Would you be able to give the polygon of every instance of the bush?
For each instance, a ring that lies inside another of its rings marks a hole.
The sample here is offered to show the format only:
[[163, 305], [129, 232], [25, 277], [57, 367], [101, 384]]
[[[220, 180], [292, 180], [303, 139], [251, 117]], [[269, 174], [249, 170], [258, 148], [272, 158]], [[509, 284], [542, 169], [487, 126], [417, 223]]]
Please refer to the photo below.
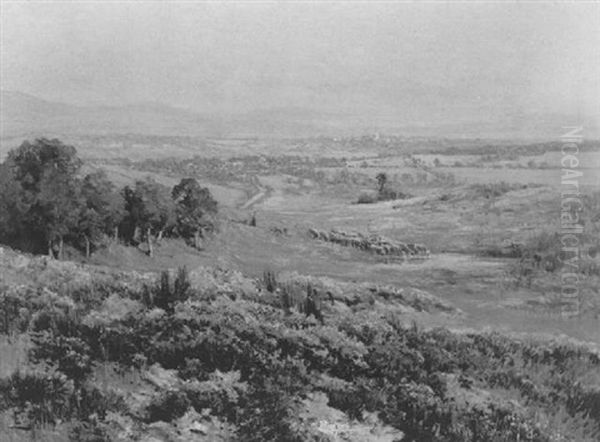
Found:
[[30, 354], [33, 361], [54, 363], [59, 371], [63, 373], [78, 384], [82, 383], [92, 371], [91, 349], [85, 341], [77, 337], [57, 335], [46, 332], [33, 334], [32, 340], [35, 345]]
[[219, 416], [224, 416], [231, 421], [235, 420], [236, 411], [247, 392], [249, 386], [244, 382], [240, 382], [240, 373], [236, 372], [222, 373], [217, 370], [209, 375], [207, 381], [191, 383], [185, 387], [185, 391], [189, 399], [192, 406], [198, 411], [205, 409], [211, 409], [212, 414]]
[[177, 303], [184, 302], [191, 296], [191, 283], [189, 279], [189, 273], [185, 267], [180, 267], [173, 282], [169, 271], [164, 271], [161, 273], [160, 280], [156, 283], [154, 287], [147, 288], [142, 299], [148, 308], [160, 308], [172, 314]]
[[38, 370], [27, 372], [16, 372], [10, 378], [0, 381], [0, 391], [5, 401], [4, 408], [13, 408], [16, 420], [24, 426], [40, 427], [46, 424], [54, 424], [58, 421], [67, 418], [71, 415], [73, 405], [72, 401], [75, 391], [74, 383], [63, 374], [55, 371]]
[[5, 334], [11, 334], [17, 332], [24, 332], [28, 327], [34, 305], [33, 301], [24, 293], [9, 287], [4, 286], [0, 288], [0, 333]]
[[382, 201], [392, 201], [394, 200], [410, 198], [411, 195], [401, 192], [386, 188], [385, 188], [377, 193], [362, 193], [357, 200], [357, 204], [371, 204]]
[[380, 201], [391, 201], [401, 199], [406, 199], [411, 197], [411, 195], [401, 192], [393, 190], [386, 188], [383, 189], [383, 190], [379, 192], [377, 197], [379, 202]]
[[264, 287], [268, 292], [273, 293], [274, 293], [278, 285], [277, 279], [275, 274], [273, 271], [269, 270], [265, 270], [263, 273], [263, 277], [262, 282]]
[[70, 430], [69, 433], [69, 442], [111, 442], [112, 440], [104, 427], [96, 423], [80, 422], [76, 422]]
[[161, 394], [152, 400], [146, 411], [147, 415], [146, 420], [148, 422], [155, 422], [157, 421], [170, 422], [183, 416], [189, 408], [191, 404], [185, 392], [176, 390], [170, 390]]
[[361, 193], [357, 201], [357, 204], [372, 204], [377, 202], [378, 200], [377, 195], [372, 193]]
[[[226, 290], [217, 285], [214, 298], [198, 300], [184, 271], [173, 280], [168, 272], [148, 291], [156, 296], [148, 299], [152, 306], [163, 305], [170, 311], [135, 309], [110, 321], [82, 321], [72, 310], [46, 306], [34, 316], [32, 359], [54, 365], [55, 371], [18, 374], [0, 383], [0, 409], [14, 408], [25, 419], [39, 425], [69, 418], [83, 421], [72, 430], [72, 440], [104, 440], [102, 421], [109, 410], [125, 411], [124, 400], [117, 395], [106, 394], [91, 385], [90, 369], [97, 362], [117, 361], [122, 369], [159, 363], [166, 369], [173, 369], [184, 382], [174, 382], [178, 389], [160, 390], [147, 407], [141, 420], [148, 422], [177, 420], [193, 407], [198, 413], [210, 408], [212, 416], [235, 427], [238, 439], [252, 441], [293, 441], [318, 440], [313, 425], [302, 419], [303, 399], [314, 392], [327, 394], [330, 406], [346, 412], [350, 418], [362, 420], [364, 413], [377, 413], [382, 422], [404, 432], [409, 440], [434, 441], [547, 441], [551, 427], [535, 426], [535, 412], [551, 416], [561, 406], [573, 420], [579, 413], [591, 422], [586, 434], [597, 434], [600, 397], [597, 390], [579, 381], [583, 374], [594, 375], [600, 366], [599, 356], [575, 345], [526, 342], [498, 334], [454, 333], [444, 329], [422, 330], [416, 327], [406, 328], [397, 316], [342, 311], [325, 325], [305, 315], [283, 312], [274, 296], [255, 297], [253, 302], [240, 296], [235, 301], [224, 295], [244, 280], [230, 278]], [[266, 270], [262, 278], [266, 290], [296, 291], [304, 296], [314, 288], [313, 282], [304, 282], [295, 287], [278, 282], [274, 273]], [[501, 398], [506, 391], [518, 395], [522, 409]], [[480, 391], [491, 392], [473, 403], [462, 400], [464, 394], [475, 395]], [[196, 298], [182, 306], [181, 299]], [[540, 247], [550, 241], [539, 240]]]

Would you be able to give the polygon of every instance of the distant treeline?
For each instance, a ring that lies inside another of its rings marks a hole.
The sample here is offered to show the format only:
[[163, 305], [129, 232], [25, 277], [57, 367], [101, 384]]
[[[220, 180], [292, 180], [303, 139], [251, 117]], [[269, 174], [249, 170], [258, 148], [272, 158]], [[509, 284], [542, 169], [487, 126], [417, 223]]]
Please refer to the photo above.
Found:
[[312, 158], [307, 156], [289, 155], [274, 156], [270, 155], [249, 155], [226, 158], [196, 156], [192, 158], [184, 159], [177, 158], [149, 159], [139, 162], [129, 163], [129, 165], [143, 171], [165, 173], [172, 175], [192, 174], [197, 176], [201, 176], [214, 182], [229, 183], [234, 182], [251, 183], [256, 175], [270, 175], [283, 174], [312, 180], [316, 182], [322, 182], [326, 180], [326, 173], [319, 169], [328, 168], [340, 168], [346, 166], [346, 160], [341, 158], [324, 157]]
[[[547, 152], [554, 152], [559, 151], [563, 148], [564, 142], [558, 141], [544, 142], [525, 144], [493, 144], [487, 143], [473, 146], [469, 145], [463, 146], [455, 146], [439, 148], [425, 149], [420, 153], [455, 155], [466, 155], [470, 154], [493, 155], [504, 157], [508, 155], [518, 156], [521, 155], [541, 155]], [[597, 151], [600, 147], [600, 140], [584, 140], [579, 145], [579, 152], [592, 152]]]
[[84, 176], [80, 173], [82, 164], [74, 147], [67, 145], [56, 139], [51, 140], [42, 138], [32, 142], [24, 141], [19, 148], [10, 151], [5, 161], [0, 164], [0, 242], [32, 253], [47, 253], [51, 256], [61, 258], [65, 242], [88, 255], [109, 241], [123, 240], [129, 243], [147, 241], [149, 254], [152, 255], [152, 243], [166, 236], [175, 236], [193, 240], [197, 247], [204, 232], [214, 229], [217, 204], [208, 189], [201, 187], [194, 178], [183, 178], [172, 190], [149, 177], [118, 190], [101, 169]]

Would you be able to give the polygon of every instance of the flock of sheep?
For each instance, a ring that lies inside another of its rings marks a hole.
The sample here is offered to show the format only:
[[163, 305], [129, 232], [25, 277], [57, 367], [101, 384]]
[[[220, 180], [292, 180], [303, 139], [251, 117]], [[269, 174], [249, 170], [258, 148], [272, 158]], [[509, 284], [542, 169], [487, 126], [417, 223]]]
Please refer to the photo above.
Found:
[[309, 232], [313, 239], [317, 239], [355, 248], [384, 256], [395, 256], [405, 258], [425, 258], [429, 257], [429, 251], [424, 245], [408, 243], [396, 242], [378, 235], [371, 235], [367, 236], [357, 232], [347, 232], [336, 230], [332, 230], [328, 232], [310, 228]]

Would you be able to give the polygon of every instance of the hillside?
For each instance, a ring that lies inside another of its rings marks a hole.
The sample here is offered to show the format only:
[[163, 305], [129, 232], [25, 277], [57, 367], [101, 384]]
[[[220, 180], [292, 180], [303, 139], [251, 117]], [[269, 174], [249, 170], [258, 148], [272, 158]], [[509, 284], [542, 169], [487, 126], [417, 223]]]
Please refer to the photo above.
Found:
[[74, 105], [50, 101], [19, 92], [2, 91], [0, 99], [0, 137], [5, 138], [21, 136], [110, 135], [129, 134], [189, 136], [216, 137], [253, 136], [257, 135], [283, 137], [312, 135], [316, 133], [334, 133], [345, 132], [344, 122], [332, 123], [326, 122], [338, 117], [318, 112], [295, 108], [262, 109], [243, 113], [225, 113], [213, 112], [206, 114], [173, 107], [159, 103], [141, 103], [120, 106]]
[[113, 134], [142, 133], [150, 135], [170, 134], [211, 136], [218, 135], [218, 129], [214, 122], [201, 115], [160, 104], [138, 104], [127, 106], [78, 106], [48, 101], [29, 95], [17, 92], [2, 91], [0, 102], [0, 113], [2, 132], [1, 137], [25, 136], [30, 134], [39, 135], [84, 134]]
[[[47, 442], [92, 440], [247, 441], [515, 441], [594, 441], [600, 416], [597, 384], [600, 359], [596, 350], [565, 342], [514, 338], [491, 333], [454, 333], [441, 329], [429, 330], [403, 324], [418, 311], [453, 310], [433, 297], [382, 287], [372, 288], [291, 274], [281, 279], [252, 279], [238, 272], [208, 267], [162, 274], [127, 272], [27, 256], [1, 248], [3, 331], [13, 336], [0, 342], [3, 357], [0, 366], [0, 433], [15, 441], [27, 440], [29, 428], [35, 427], [38, 438]], [[322, 316], [305, 316], [301, 306], [307, 304], [307, 292], [334, 292], [331, 301], [322, 302]]]

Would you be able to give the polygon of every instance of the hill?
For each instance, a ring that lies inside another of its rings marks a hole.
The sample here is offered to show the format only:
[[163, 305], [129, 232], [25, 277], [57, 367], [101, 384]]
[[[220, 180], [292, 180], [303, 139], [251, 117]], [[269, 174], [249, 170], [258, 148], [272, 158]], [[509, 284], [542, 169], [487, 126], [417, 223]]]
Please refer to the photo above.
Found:
[[160, 103], [137, 103], [119, 106], [76, 105], [45, 100], [31, 95], [12, 91], [2, 91], [0, 99], [0, 138], [47, 136], [104, 135], [133, 134], [176, 136], [192, 136], [209, 138], [258, 137], [293, 138], [319, 135], [334, 136], [353, 136], [378, 132], [411, 136], [540, 140], [556, 140], [562, 135], [564, 126], [584, 125], [586, 139], [598, 138], [600, 131], [597, 118], [576, 115], [500, 112], [487, 115], [483, 112], [471, 112], [469, 117], [460, 119], [435, 109], [420, 110], [414, 109], [409, 112], [403, 112], [380, 109], [358, 109], [353, 113], [327, 109], [288, 106], [272, 108], [258, 108], [242, 112], [205, 109], [200, 112], [175, 107]]
[[1, 137], [28, 136], [35, 135], [58, 136], [62, 134], [117, 134], [129, 133], [199, 135], [213, 136], [219, 134], [214, 122], [199, 114], [161, 104], [151, 103], [143, 103], [125, 106], [80, 106], [44, 100], [30, 95], [17, 92], [2, 91], [0, 104]]
[[[0, 271], [7, 278], [0, 287], [0, 356], [0, 433], [15, 441], [31, 440], [30, 428], [43, 441], [88, 440], [257, 441], [482, 441], [597, 441], [599, 420], [598, 355], [595, 349], [566, 342], [515, 338], [495, 333], [457, 333], [442, 329], [429, 330], [404, 324], [416, 312], [445, 306], [430, 297], [386, 287], [371, 287], [297, 275], [253, 279], [231, 270], [206, 267], [187, 272], [157, 274], [129, 272], [27, 256], [0, 247]], [[326, 293], [333, 294], [318, 307], [310, 303], [307, 293]]]
[[[127, 134], [193, 136], [212, 137], [251, 136], [263, 135], [280, 136], [301, 136], [332, 132], [330, 126], [326, 121], [334, 116], [304, 109], [292, 108], [262, 109], [250, 112], [230, 114], [213, 112], [209, 115], [158, 103], [138, 103], [120, 106], [75, 105], [45, 100], [31, 95], [12, 91], [2, 91], [0, 99], [0, 134], [1, 138], [45, 136]], [[339, 125], [333, 129], [343, 130]]]

